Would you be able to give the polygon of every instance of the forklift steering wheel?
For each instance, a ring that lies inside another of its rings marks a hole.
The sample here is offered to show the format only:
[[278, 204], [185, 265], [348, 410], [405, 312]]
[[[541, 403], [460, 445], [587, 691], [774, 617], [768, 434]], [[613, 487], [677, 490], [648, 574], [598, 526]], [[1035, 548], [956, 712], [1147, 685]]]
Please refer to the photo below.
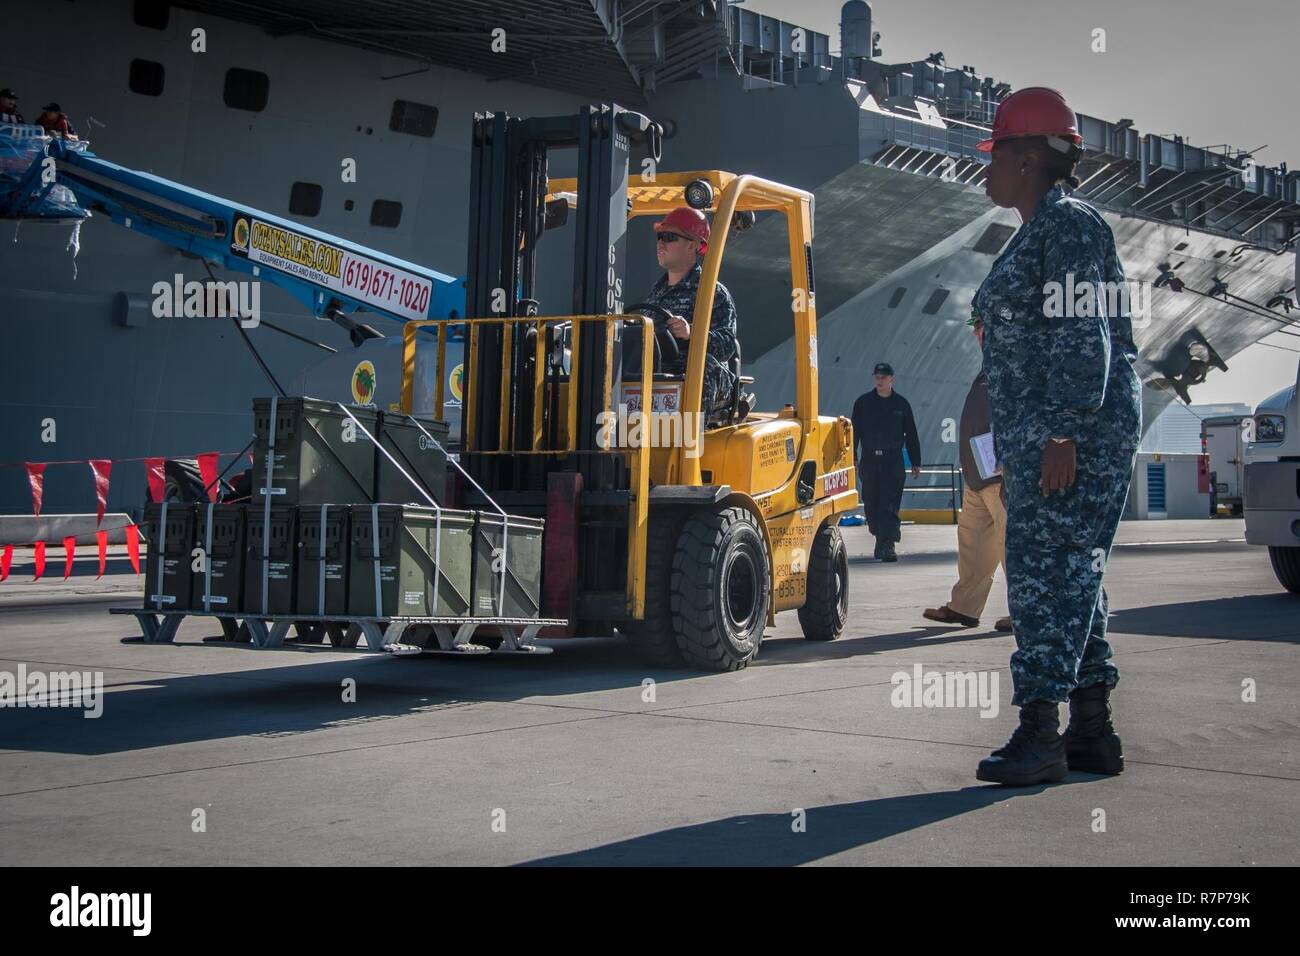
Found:
[[668, 330], [668, 322], [672, 315], [669, 311], [658, 305], [646, 303], [638, 303], [625, 307], [625, 314], [638, 312], [652, 319], [655, 335], [655, 360], [656, 370], [676, 368], [680, 361], [680, 341]]

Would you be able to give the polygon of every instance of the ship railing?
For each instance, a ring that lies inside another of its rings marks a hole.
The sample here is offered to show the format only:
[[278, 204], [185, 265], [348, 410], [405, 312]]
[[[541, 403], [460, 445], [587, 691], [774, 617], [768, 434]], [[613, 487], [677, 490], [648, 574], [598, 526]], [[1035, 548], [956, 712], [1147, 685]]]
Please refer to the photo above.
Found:
[[980, 158], [975, 146], [990, 135], [988, 127], [940, 115], [933, 105], [919, 99], [917, 103], [934, 111], [932, 117], [927, 118], [921, 108], [878, 107], [867, 112], [865, 129], [871, 129], [871, 139], [880, 138], [896, 145], [959, 157]]
[[[956, 524], [964, 493], [964, 483], [960, 465], [949, 463], [923, 464], [921, 468], [921, 478], [926, 480], [924, 484], [909, 485], [905, 479], [904, 490], [905, 495], [921, 495], [924, 503], [917, 506], [900, 509], [900, 518], [922, 524]], [[912, 476], [908, 470], [907, 479]]]

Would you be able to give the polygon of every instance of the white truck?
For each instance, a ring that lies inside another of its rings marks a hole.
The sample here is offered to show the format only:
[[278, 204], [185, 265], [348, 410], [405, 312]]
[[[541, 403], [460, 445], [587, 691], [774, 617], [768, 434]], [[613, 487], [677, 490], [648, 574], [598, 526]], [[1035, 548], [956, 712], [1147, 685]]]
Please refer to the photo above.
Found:
[[[1300, 388], [1300, 368], [1298, 364], [1297, 383], [1271, 396], [1259, 404], [1245, 431], [1247, 442], [1243, 489], [1246, 543], [1267, 547], [1274, 572], [1279, 582], [1291, 593], [1300, 593]], [[1300, 297], [1300, 258], [1296, 257], [1296, 294]]]
[[[1279, 582], [1291, 593], [1300, 593], [1300, 407], [1298, 386], [1294, 384], [1260, 403], [1245, 432], [1247, 444], [1243, 494], [1246, 541], [1250, 544], [1267, 546], [1274, 572]], [[1298, 366], [1296, 381], [1300, 384], [1300, 370]]]

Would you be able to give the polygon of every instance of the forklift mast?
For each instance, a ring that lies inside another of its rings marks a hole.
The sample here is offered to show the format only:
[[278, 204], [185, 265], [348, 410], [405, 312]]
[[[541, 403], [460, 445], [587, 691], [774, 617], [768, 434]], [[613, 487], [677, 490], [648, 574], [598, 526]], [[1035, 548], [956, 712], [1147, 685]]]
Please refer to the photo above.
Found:
[[[549, 150], [578, 150], [572, 316], [623, 313], [630, 153], [633, 143], [645, 143], [657, 161], [662, 130], [643, 115], [614, 105], [591, 105], [570, 116], [519, 119], [503, 113], [476, 114], [473, 128], [466, 297], [467, 315], [478, 319], [538, 315], [536, 291], [537, 245], [546, 227]], [[551, 473], [575, 474], [578, 594], [586, 596], [578, 616], [596, 620], [620, 615], [625, 607], [626, 510], [630, 497], [626, 462], [598, 446], [599, 413], [613, 407], [621, 371], [620, 325], [589, 322], [573, 325], [574, 366], [568, 371], [568, 381], [579, 389], [571, 454], [511, 455], [511, 451], [555, 449], [558, 407], [543, 410], [547, 427], [540, 448], [532, 429], [534, 395], [529, 361], [536, 355], [534, 327], [524, 323], [472, 325], [470, 331], [467, 406], [461, 425], [462, 462], [470, 474], [500, 502], [523, 513], [545, 510]], [[556, 385], [564, 372], [557, 361], [547, 366], [548, 384]], [[563, 341], [546, 342], [546, 355], [563, 354]]]

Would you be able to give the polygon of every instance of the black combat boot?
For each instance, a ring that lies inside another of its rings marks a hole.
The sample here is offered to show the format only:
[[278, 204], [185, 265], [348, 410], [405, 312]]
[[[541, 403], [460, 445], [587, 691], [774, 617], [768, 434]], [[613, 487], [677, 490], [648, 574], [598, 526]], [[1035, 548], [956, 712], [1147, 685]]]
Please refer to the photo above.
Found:
[[979, 780], [1011, 786], [1028, 786], [1040, 783], [1061, 781], [1067, 774], [1067, 764], [1064, 746], [1059, 735], [1059, 704], [1051, 701], [1033, 701], [1022, 706], [1020, 710], [1020, 722], [1007, 744], [979, 763], [976, 775]]
[[1070, 695], [1069, 708], [1070, 714], [1069, 723], [1062, 737], [1070, 770], [1099, 774], [1115, 775], [1123, 772], [1124, 764], [1121, 740], [1115, 732], [1111, 719], [1110, 688], [1104, 684], [1075, 689]]
[[898, 559], [895, 548], [895, 543], [891, 541], [885, 543], [882, 547], [881, 556], [881, 560], [885, 562], [896, 562]]
[[876, 559], [882, 558], [884, 545], [879, 539], [876, 539], [873, 555]]

